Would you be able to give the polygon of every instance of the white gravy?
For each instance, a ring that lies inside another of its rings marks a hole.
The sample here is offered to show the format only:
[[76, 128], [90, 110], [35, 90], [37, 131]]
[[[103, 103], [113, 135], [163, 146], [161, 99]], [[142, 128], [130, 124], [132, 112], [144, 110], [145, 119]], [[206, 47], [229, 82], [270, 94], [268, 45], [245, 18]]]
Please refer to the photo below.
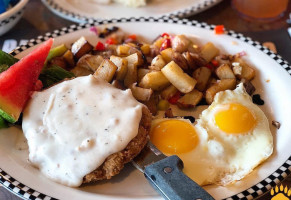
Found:
[[35, 92], [24, 111], [22, 127], [29, 146], [29, 159], [31, 163], [39, 168], [46, 176], [55, 181], [68, 186], [76, 187], [81, 185], [84, 176], [99, 167], [109, 155], [123, 150], [132, 139], [137, 135], [139, 124], [142, 114], [142, 105], [134, 99], [130, 90], [123, 91], [115, 88], [108, 83], [96, 79], [91, 75], [77, 78], [71, 80], [65, 81], [48, 89], [41, 92]]

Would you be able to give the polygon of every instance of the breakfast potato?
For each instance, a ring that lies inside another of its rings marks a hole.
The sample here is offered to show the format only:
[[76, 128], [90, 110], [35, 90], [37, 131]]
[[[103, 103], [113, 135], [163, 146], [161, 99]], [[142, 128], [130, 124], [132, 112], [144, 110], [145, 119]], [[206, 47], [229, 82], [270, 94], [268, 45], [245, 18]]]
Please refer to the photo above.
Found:
[[117, 66], [112, 62], [108, 59], [104, 59], [103, 61], [95, 72], [94, 75], [94, 77], [103, 79], [104, 80], [108, 82], [111, 82], [115, 73], [117, 69]]
[[191, 42], [185, 35], [176, 35], [173, 39], [172, 43], [172, 47], [174, 51], [179, 52], [181, 53], [186, 51], [188, 48]]
[[131, 85], [130, 88], [132, 92], [132, 93], [135, 98], [136, 99], [140, 101], [149, 101], [150, 98], [153, 93], [153, 90], [152, 89], [148, 89], [139, 87], [136, 86], [136, 83], [135, 83]]
[[236, 83], [236, 79], [222, 79], [217, 82], [209, 87], [206, 91], [205, 95], [206, 101], [209, 105], [210, 104], [213, 102], [215, 94], [218, 92], [230, 89], [231, 90], [235, 89]]
[[174, 52], [172, 48], [168, 48], [160, 52], [161, 55], [164, 61], [167, 63], [171, 62], [173, 57]]
[[80, 59], [82, 56], [90, 52], [93, 48], [93, 46], [84, 38], [86, 37], [82, 37], [79, 39], [74, 43], [73, 44], [71, 48], [71, 50], [76, 60]]
[[190, 54], [194, 54], [189, 52], [184, 52], [183, 55], [187, 62], [188, 66], [190, 70], [194, 70], [197, 69], [198, 66], [195, 61], [192, 55]]
[[68, 50], [64, 53], [63, 57], [69, 65], [71, 68], [75, 66], [75, 62], [73, 52], [72, 54], [71, 50]]
[[79, 66], [89, 69], [87, 70], [92, 70], [90, 71], [95, 72], [102, 62], [104, 60], [102, 56], [98, 55], [93, 55], [87, 54], [83, 56], [82, 56], [77, 63], [77, 66]]
[[129, 55], [130, 47], [126, 45], [119, 45], [118, 47], [117, 45], [116, 52], [118, 56], [128, 56]]
[[82, 76], [86, 76], [94, 73], [92, 71], [87, 69], [88, 68], [79, 67], [81, 66], [77, 66], [75, 67], [71, 70], [70, 71], [77, 77]]
[[153, 70], [141, 68], [137, 70], [137, 75], [138, 83], [140, 83], [141, 79], [148, 73], [152, 71]]
[[126, 75], [128, 66], [128, 62], [127, 59], [112, 55], [110, 58], [110, 62], [111, 61], [117, 66], [116, 77], [117, 80], [122, 80], [120, 81], [124, 80], [124, 79]]
[[228, 64], [223, 64], [219, 66], [215, 71], [216, 74], [219, 79], [234, 79], [235, 77], [235, 76], [231, 68]]
[[161, 96], [162, 98], [167, 100], [177, 93], [178, 89], [173, 85], [171, 85], [169, 86], [161, 92]]
[[232, 64], [234, 67], [233, 71], [234, 70], [235, 70], [235, 66], [236, 67], [240, 68], [239, 70], [235, 71], [235, 73], [236, 76], [240, 79], [252, 80], [254, 78], [255, 74], [255, 70], [251, 67], [244, 61], [241, 59], [242, 58], [236, 57], [232, 63]]
[[148, 55], [150, 54], [150, 45], [148, 44], [143, 44], [140, 48], [143, 54]]
[[207, 43], [202, 47], [201, 52], [201, 56], [208, 62], [209, 62], [215, 57], [219, 54], [219, 49], [217, 49], [213, 43], [209, 42]]
[[150, 88], [157, 91], [162, 89], [166, 87], [171, 84], [170, 83], [168, 79], [167, 79], [161, 71], [153, 71], [151, 72], [146, 74], [141, 80], [139, 84], [140, 87], [146, 88]]
[[128, 63], [127, 72], [124, 79], [124, 84], [126, 87], [130, 87], [133, 83], [137, 82], [137, 67], [140, 59], [137, 53], [133, 53], [135, 54], [130, 55], [124, 58], [126, 59]]
[[187, 71], [189, 67], [188, 64], [188, 63], [185, 57], [181, 54], [177, 52], [174, 52], [172, 55], [172, 60], [181, 68], [186, 71]]
[[169, 63], [161, 70], [162, 72], [165, 76], [180, 92], [185, 93], [192, 91], [195, 86], [197, 82], [197, 81], [184, 72], [174, 61], [172, 61]]
[[197, 83], [195, 87], [197, 89], [200, 91], [204, 91], [207, 85], [208, 81], [211, 76], [211, 70], [209, 68], [205, 67], [201, 67], [197, 69], [193, 72], [193, 75], [192, 75], [195, 80], [197, 80]]
[[161, 55], [158, 55], [152, 60], [151, 65], [147, 68], [154, 70], [160, 71], [166, 64], [166, 63]]
[[177, 101], [177, 106], [180, 108], [191, 108], [196, 106], [201, 100], [203, 96], [203, 93], [195, 89], [190, 92], [186, 94]]
[[160, 37], [154, 41], [153, 45], [159, 49], [161, 48], [163, 41], [164, 43], [164, 38]]

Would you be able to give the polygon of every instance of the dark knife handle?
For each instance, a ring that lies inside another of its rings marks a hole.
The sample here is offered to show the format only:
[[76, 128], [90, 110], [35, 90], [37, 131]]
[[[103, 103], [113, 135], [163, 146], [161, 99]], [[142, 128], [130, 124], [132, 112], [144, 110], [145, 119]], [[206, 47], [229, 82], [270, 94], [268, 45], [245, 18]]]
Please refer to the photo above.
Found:
[[154, 187], [162, 194], [165, 199], [172, 200], [194, 200], [198, 199], [205, 200], [214, 200], [214, 198], [203, 189], [203, 188], [193, 181], [181, 171], [183, 164], [179, 157], [174, 155], [161, 160], [155, 163], [145, 167], [145, 176]]

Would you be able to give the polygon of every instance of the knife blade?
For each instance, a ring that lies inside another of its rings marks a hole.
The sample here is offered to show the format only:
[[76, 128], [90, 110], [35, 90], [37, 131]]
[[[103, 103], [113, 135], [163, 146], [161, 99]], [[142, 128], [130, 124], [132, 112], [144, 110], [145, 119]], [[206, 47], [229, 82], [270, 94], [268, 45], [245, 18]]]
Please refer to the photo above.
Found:
[[177, 156], [175, 155], [167, 157], [162, 153], [149, 141], [146, 146], [137, 157], [133, 159], [132, 164], [143, 173], [152, 186], [165, 198], [163, 199], [172, 200], [213, 200], [215, 199], [200, 186], [182, 172], [183, 164], [182, 160]]

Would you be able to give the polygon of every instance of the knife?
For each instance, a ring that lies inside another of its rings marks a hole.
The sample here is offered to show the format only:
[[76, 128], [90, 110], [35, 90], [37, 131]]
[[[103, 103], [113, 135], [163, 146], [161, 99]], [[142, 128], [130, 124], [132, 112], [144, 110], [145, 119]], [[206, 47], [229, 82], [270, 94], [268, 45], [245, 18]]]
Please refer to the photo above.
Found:
[[183, 164], [182, 160], [177, 156], [175, 155], [167, 157], [162, 153], [150, 142], [148, 142], [144, 149], [141, 152], [132, 162], [134, 166], [142, 172], [153, 187], [167, 200], [213, 200], [215, 199], [200, 186], [182, 172]]

